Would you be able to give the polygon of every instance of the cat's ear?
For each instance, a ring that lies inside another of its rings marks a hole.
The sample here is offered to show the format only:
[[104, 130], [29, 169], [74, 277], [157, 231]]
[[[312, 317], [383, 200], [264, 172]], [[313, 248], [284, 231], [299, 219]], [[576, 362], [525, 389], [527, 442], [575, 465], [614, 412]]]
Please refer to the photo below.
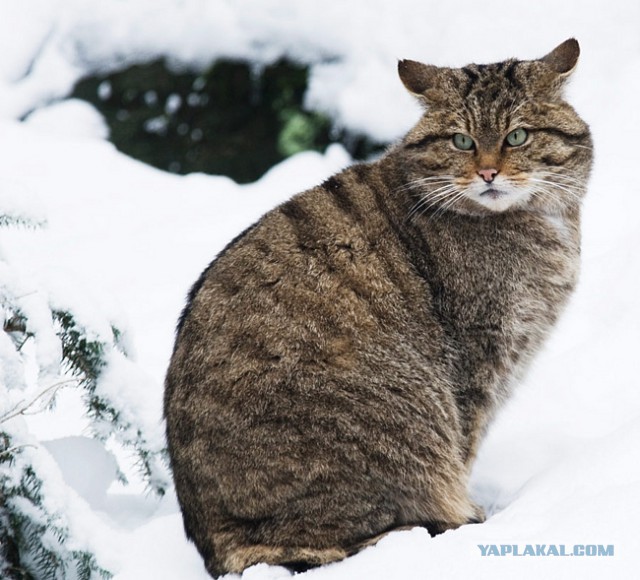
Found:
[[438, 67], [428, 65], [412, 60], [398, 60], [398, 73], [403, 83], [407, 90], [416, 96], [421, 96], [427, 90], [433, 87], [436, 81]]
[[426, 64], [411, 60], [398, 60], [398, 73], [400, 78], [407, 90], [419, 99], [424, 104], [428, 104], [445, 101], [447, 97], [447, 93], [451, 90], [451, 79], [449, 79], [453, 69], [449, 69]]
[[580, 54], [580, 49], [578, 41], [574, 38], [570, 38], [562, 43], [549, 53], [539, 60], [544, 63], [554, 72], [563, 77], [567, 77], [575, 70]]

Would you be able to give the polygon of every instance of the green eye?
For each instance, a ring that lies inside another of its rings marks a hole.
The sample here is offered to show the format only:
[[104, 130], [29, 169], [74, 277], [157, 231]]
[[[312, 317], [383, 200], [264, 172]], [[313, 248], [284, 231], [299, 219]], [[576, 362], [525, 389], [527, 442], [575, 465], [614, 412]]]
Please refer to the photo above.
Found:
[[465, 150], [465, 151], [473, 149], [475, 146], [473, 139], [467, 135], [459, 133], [455, 133], [453, 137], [453, 142], [455, 147], [461, 150]]
[[506, 140], [507, 144], [512, 147], [516, 147], [524, 144], [528, 137], [528, 133], [524, 128], [519, 128], [512, 131], [507, 135]]

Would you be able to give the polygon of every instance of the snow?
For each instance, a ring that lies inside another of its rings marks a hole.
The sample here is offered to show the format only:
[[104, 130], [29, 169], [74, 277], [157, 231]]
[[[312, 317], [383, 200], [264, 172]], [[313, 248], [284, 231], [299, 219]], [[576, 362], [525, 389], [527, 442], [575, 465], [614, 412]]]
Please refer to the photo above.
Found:
[[107, 490], [117, 476], [117, 461], [105, 448], [99, 440], [77, 436], [50, 440], [45, 443], [45, 447], [56, 461], [65, 482], [70, 486], [95, 509], [103, 509], [107, 499]]
[[103, 118], [89, 103], [76, 99], [70, 99], [37, 109], [27, 116], [25, 122], [44, 133], [55, 134], [61, 136], [88, 138], [95, 137], [107, 139], [109, 135], [109, 130]]
[[[394, 533], [352, 559], [304, 574], [317, 579], [508, 578], [631, 578], [640, 566], [640, 461], [640, 368], [637, 352], [640, 341], [640, 258], [640, 190], [635, 142], [640, 126], [637, 104], [640, 91], [640, 4], [620, 0], [517, 3], [500, 0], [481, 2], [368, 1], [150, 0], [100, 2], [96, 0], [27, 0], [0, 4], [0, 136], [0, 213], [47, 223], [44, 228], [0, 227], [0, 277], [5, 275], [2, 259], [19, 271], [19, 279], [1, 280], [16, 295], [29, 295], [29, 288], [44, 288], [47, 295], [24, 300], [31, 322], [45, 329], [43, 301], [73, 308], [83, 326], [104, 337], [112, 323], [124, 330], [129, 361], [120, 360], [103, 386], [134, 408], [155, 441], [161, 440], [162, 381], [173, 343], [175, 324], [190, 286], [223, 245], [270, 208], [344, 167], [351, 160], [339, 145], [320, 153], [302, 153], [282, 163], [254, 184], [239, 186], [226, 177], [166, 174], [123, 156], [104, 140], [107, 131], [99, 114], [83, 102], [62, 100], [80, 74], [165, 55], [177, 66], [201, 67], [217, 56], [247, 57], [264, 64], [285, 54], [313, 65], [307, 103], [328, 112], [345, 125], [377, 139], [396, 139], [416, 120], [420, 110], [396, 79], [396, 59], [411, 58], [448, 66], [518, 57], [537, 58], [571, 35], [581, 40], [582, 58], [567, 95], [592, 128], [596, 149], [596, 163], [583, 218], [583, 267], [580, 285], [563, 319], [525, 382], [499, 415], [482, 447], [472, 477], [472, 493], [491, 516], [483, 525], [467, 526], [431, 539], [423, 529]], [[57, 497], [102, 564], [116, 573], [116, 580], [147, 578], [206, 579], [198, 553], [185, 539], [174, 494], [159, 500], [139, 495], [139, 486], [114, 484], [113, 456], [98, 442], [89, 440], [71, 389], [60, 391], [55, 412], [29, 418], [29, 430], [49, 449], [36, 460], [51, 475], [52, 499]], [[481, 557], [478, 545], [497, 544], [615, 544], [614, 557]], [[244, 580], [262, 580], [291, 577], [284, 569], [259, 565], [244, 572]], [[15, 379], [0, 335], [1, 383]], [[45, 359], [57, 357], [52, 336], [38, 351]], [[96, 480], [82, 481], [82, 468]]]

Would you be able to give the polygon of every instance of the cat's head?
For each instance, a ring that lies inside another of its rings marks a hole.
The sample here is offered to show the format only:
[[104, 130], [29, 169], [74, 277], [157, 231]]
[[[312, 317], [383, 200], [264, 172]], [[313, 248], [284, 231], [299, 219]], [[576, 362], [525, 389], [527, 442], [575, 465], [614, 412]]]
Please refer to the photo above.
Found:
[[592, 160], [592, 143], [588, 126], [562, 98], [563, 85], [576, 67], [580, 51], [577, 40], [569, 39], [539, 60], [529, 61], [510, 60], [490, 65], [470, 65], [459, 69], [439, 67], [408, 60], [399, 61], [398, 68], [400, 77], [407, 89], [425, 105], [426, 110], [421, 120], [407, 135], [400, 146], [406, 169], [406, 189], [417, 195], [414, 213], [449, 210], [475, 215], [531, 208], [549, 214], [560, 214], [578, 203], [583, 195]]

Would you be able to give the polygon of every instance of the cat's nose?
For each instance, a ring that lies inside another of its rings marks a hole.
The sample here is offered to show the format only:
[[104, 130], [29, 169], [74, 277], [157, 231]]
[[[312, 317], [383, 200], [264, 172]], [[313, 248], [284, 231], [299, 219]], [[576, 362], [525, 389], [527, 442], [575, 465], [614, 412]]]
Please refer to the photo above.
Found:
[[495, 177], [498, 173], [497, 169], [490, 168], [488, 169], [482, 169], [478, 170], [478, 173], [486, 183], [492, 183]]

